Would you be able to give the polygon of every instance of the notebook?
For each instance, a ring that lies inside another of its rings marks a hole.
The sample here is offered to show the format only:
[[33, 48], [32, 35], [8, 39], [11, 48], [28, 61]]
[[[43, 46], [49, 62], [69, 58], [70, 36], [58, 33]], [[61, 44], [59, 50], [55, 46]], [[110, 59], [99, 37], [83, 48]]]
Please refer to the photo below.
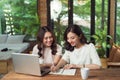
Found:
[[49, 73], [50, 71], [50, 69], [44, 69], [44, 70], [40, 68], [39, 61], [39, 59], [37, 55], [28, 54], [18, 53], [12, 53], [12, 58], [14, 69], [14, 70], [16, 73], [20, 73], [34, 75], [39, 76], [43, 76]]
[[75, 75], [76, 69], [60, 69], [56, 72], [50, 72], [49, 74], [62, 75]]

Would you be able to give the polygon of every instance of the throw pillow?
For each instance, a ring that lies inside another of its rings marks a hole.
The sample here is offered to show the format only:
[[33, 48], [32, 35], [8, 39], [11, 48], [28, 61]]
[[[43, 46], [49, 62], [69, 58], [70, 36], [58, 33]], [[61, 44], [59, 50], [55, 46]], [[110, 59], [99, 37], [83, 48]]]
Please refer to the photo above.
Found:
[[0, 34], [0, 43], [6, 43], [6, 42], [8, 35], [6, 34]]
[[116, 53], [117, 49], [118, 48], [114, 45], [113, 45], [110, 51], [109, 57], [109, 61], [113, 61], [114, 54]]
[[22, 43], [25, 36], [26, 35], [11, 35], [10, 37], [9, 35], [6, 43]]
[[116, 53], [115, 53], [113, 58], [113, 62], [120, 62], [120, 49], [117, 49]]

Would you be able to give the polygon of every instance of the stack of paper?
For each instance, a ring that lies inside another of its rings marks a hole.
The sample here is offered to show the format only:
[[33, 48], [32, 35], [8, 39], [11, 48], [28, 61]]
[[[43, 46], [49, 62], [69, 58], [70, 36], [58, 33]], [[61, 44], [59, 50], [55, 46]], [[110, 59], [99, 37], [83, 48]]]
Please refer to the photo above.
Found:
[[76, 69], [61, 69], [56, 72], [50, 72], [50, 74], [63, 75], [75, 75]]

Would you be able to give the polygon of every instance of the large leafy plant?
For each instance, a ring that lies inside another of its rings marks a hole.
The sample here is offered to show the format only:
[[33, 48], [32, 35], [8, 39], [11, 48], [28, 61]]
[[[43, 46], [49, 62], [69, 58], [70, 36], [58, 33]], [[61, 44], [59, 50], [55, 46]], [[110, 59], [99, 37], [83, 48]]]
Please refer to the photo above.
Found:
[[8, 26], [10, 26], [10, 30], [8, 31], [7, 32], [7, 33], [12, 35], [15, 34], [24, 34], [28, 36], [29, 37], [35, 37], [39, 29], [40, 23], [39, 17], [37, 13], [37, 0], [2, 0], [0, 4], [1, 9], [0, 10], [0, 11], [4, 10], [2, 11], [8, 11], [3, 13], [3, 14], [7, 14], [8, 15], [4, 17], [6, 18], [10, 18], [9, 19], [5, 21], [8, 23], [8, 22], [10, 23], [5, 25]]
[[102, 29], [103, 28], [97, 28], [96, 31], [97, 32], [93, 35], [91, 36], [95, 39], [96, 47], [97, 51], [100, 58], [105, 58], [106, 56], [106, 52], [107, 48], [110, 48], [110, 44], [107, 43], [107, 38], [110, 39], [111, 39], [113, 38], [109, 35], [107, 35], [107, 29], [106, 28]]

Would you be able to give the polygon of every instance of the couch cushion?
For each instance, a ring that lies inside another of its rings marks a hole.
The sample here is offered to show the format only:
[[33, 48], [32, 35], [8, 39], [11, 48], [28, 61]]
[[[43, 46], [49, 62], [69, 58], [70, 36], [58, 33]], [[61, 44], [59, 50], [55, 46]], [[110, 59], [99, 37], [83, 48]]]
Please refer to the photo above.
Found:
[[116, 53], [115, 53], [113, 58], [113, 62], [120, 62], [120, 49], [117, 49]]
[[113, 61], [114, 54], [116, 53], [117, 49], [118, 48], [114, 45], [113, 45], [109, 55], [109, 61]]
[[8, 48], [8, 49], [13, 51], [16, 52], [21, 52], [28, 48], [29, 47], [29, 43], [23, 43], [13, 44], [9, 43], [11, 44], [0, 44], [0, 50], [5, 49], [3, 48]]
[[10, 37], [9, 35], [6, 43], [22, 43], [25, 36], [26, 35], [11, 35]]
[[15, 52], [11, 50], [11, 51], [0, 52], [0, 60], [6, 60], [11, 58], [11, 53], [13, 53]]
[[0, 34], [0, 43], [6, 43], [6, 42], [8, 35], [6, 34]]

